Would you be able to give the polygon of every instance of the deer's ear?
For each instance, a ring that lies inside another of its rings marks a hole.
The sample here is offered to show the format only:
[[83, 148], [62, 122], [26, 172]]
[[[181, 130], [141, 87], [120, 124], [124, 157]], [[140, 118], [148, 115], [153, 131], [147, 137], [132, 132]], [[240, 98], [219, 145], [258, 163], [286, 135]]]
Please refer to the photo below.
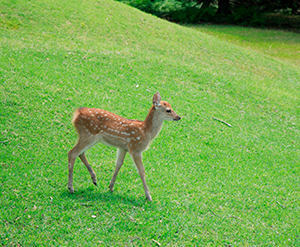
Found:
[[160, 106], [161, 97], [159, 92], [158, 91], [155, 95], [154, 93], [153, 100], [153, 104], [155, 107], [156, 108]]

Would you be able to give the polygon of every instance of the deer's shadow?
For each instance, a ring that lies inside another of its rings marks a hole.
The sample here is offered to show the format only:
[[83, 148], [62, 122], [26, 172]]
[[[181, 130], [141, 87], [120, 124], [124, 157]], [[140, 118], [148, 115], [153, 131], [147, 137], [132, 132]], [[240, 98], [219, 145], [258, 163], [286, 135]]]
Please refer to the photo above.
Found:
[[99, 192], [99, 190], [95, 190], [94, 188], [84, 188], [86, 189], [81, 189], [75, 190], [73, 194], [70, 193], [67, 189], [61, 192], [61, 198], [74, 200], [81, 204], [83, 206], [96, 203], [110, 203], [111, 205], [118, 204], [118, 205], [122, 204], [126, 204], [131, 205], [137, 207], [144, 207], [148, 202], [143, 194], [135, 196], [122, 194], [122, 193], [118, 191], [110, 192], [107, 188], [107, 191]]

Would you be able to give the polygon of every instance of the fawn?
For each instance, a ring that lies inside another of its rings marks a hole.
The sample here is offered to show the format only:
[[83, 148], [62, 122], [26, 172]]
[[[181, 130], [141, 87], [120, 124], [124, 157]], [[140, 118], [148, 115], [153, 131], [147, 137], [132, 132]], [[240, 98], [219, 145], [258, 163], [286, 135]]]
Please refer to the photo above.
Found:
[[164, 120], [177, 121], [181, 119], [174, 111], [169, 103], [161, 100], [161, 95], [157, 92], [153, 97], [153, 104], [145, 120], [143, 121], [126, 119], [117, 115], [101, 109], [93, 108], [80, 108], [75, 111], [72, 122], [77, 130], [79, 138], [77, 143], [72, 150], [68, 151], [68, 167], [69, 171], [68, 182], [68, 188], [71, 193], [74, 193], [73, 182], [73, 173], [74, 163], [78, 155], [79, 157], [90, 173], [93, 183], [97, 186], [96, 178], [96, 174], [88, 162], [85, 155], [85, 151], [99, 142], [109, 146], [113, 146], [118, 148], [115, 172], [114, 173], [109, 186], [111, 192], [113, 190], [114, 184], [118, 173], [123, 163], [126, 153], [129, 152], [137, 168], [143, 184], [145, 193], [147, 200], [152, 201], [150, 193], [145, 180], [145, 170], [142, 163], [142, 152], [147, 149], [151, 141], [157, 136], [161, 129]]

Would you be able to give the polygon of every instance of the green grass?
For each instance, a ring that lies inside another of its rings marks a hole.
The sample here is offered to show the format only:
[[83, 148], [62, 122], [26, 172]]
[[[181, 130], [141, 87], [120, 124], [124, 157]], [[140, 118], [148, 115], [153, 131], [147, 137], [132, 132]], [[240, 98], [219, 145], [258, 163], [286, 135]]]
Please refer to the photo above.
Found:
[[277, 30], [263, 29], [242, 27], [226, 25], [194, 25], [190, 27], [192, 27], [195, 29], [236, 45], [245, 48], [249, 50], [253, 50], [259, 52], [264, 55], [273, 57], [283, 61], [291, 63], [295, 66], [300, 67], [300, 34], [291, 32]]
[[[287, 62], [251, 49], [246, 49], [211, 35], [164, 21], [117, 2], [109, 1], [28, 1], [17, 0], [1, 2], [0, 45], [0, 163], [0, 243], [5, 246], [16, 245], [97, 246], [101, 243], [105, 246], [155, 246], [157, 241], [163, 246], [300, 246], [299, 169], [300, 100], [299, 65], [291, 60]], [[99, 107], [129, 118], [144, 119], [151, 106], [152, 96], [157, 90], [182, 118], [178, 123], [166, 122], [161, 132], [143, 156], [147, 182], [154, 202], [149, 203], [145, 200], [141, 179], [128, 156], [117, 178], [114, 192], [110, 194], [108, 186], [114, 170], [116, 149], [99, 145], [87, 151], [87, 156], [98, 177], [98, 187], [94, 186], [84, 165], [76, 161], [74, 175], [75, 194], [69, 194], [67, 188], [67, 152], [76, 144], [76, 133], [70, 121], [74, 110], [80, 106]], [[232, 129], [211, 119], [216, 117], [232, 124]]]

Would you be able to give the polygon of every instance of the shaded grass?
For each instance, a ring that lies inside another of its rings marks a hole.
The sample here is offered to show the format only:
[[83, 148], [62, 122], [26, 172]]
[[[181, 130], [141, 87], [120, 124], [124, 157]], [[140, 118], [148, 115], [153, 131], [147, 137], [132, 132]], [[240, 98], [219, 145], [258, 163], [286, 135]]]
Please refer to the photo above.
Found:
[[[1, 14], [8, 20], [20, 23], [16, 29], [5, 23], [1, 27], [0, 68], [0, 110], [1, 140], [0, 158], [1, 162], [0, 197], [2, 209], [0, 215], [1, 245], [71, 245], [75, 243], [79, 245], [156, 245], [153, 239], [164, 245], [178, 246], [195, 245], [299, 245], [299, 77], [299, 70], [288, 63], [241, 48], [209, 35], [160, 20], [119, 3], [109, 1], [37, 2], [17, 1], [2, 3]], [[114, 170], [116, 150], [99, 145], [86, 153], [98, 177], [98, 187], [93, 186], [85, 167], [77, 160], [74, 175], [75, 194], [71, 195], [67, 192], [67, 152], [76, 142], [75, 132], [70, 122], [74, 110], [80, 106], [99, 107], [129, 118], [144, 119], [151, 105], [152, 97], [158, 90], [164, 100], [170, 101], [175, 111], [184, 118], [178, 123], [165, 123], [161, 133], [144, 154], [147, 181], [154, 202], [145, 202], [141, 181], [128, 156], [116, 180], [115, 193], [109, 193], [108, 186]], [[214, 116], [232, 123], [233, 129], [211, 119]]]

